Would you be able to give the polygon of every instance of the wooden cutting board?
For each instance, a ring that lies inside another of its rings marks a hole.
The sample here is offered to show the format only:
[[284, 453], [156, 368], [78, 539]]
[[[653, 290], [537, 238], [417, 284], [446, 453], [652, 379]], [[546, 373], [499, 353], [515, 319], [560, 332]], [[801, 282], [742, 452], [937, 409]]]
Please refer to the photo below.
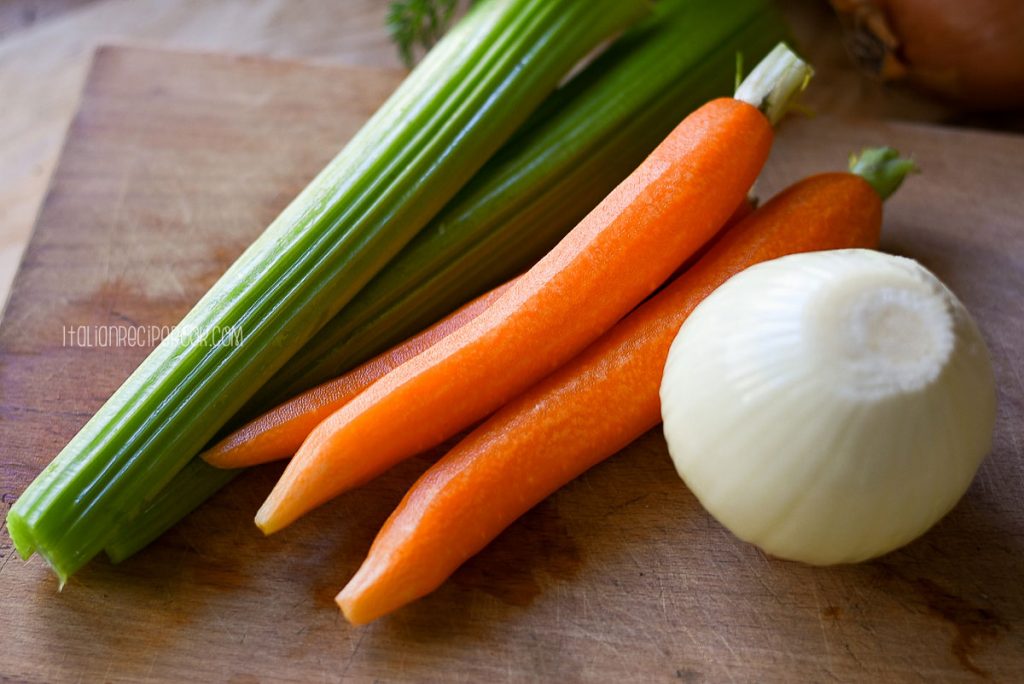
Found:
[[[369, 627], [354, 629], [343, 622], [331, 599], [358, 566], [377, 528], [430, 458], [417, 458], [267, 540], [250, 522], [281, 466], [252, 470], [136, 558], [116, 567], [100, 558], [74, 577], [61, 594], [41, 559], [17, 560], [5, 529], [0, 541], [0, 678], [35, 681], [297, 681], [395, 679], [449, 681], [598, 680], [762, 681], [1024, 679], [1024, 361], [1024, 192], [1024, 139], [897, 124], [839, 122], [824, 117], [786, 122], [758, 190], [764, 196], [809, 172], [842, 168], [851, 149], [888, 142], [915, 156], [923, 168], [887, 205], [885, 248], [923, 260], [960, 295], [977, 318], [991, 346], [1001, 392], [995, 449], [959, 506], [923, 539], [876, 562], [824, 570], [772, 559], [735, 539], [704, 512], [674, 474], [658, 430], [571, 484], [524, 517], [433, 595]], [[172, 325], [399, 82], [396, 73], [110, 47], [99, 52], [0, 328], [0, 489], [3, 511], [147, 353], [147, 347], [111, 346], [95, 326]]]

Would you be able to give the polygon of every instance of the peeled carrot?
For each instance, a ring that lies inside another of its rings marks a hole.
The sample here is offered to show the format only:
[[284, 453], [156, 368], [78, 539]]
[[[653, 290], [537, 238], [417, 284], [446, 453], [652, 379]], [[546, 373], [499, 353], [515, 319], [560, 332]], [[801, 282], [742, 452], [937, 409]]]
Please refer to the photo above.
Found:
[[[209, 464], [221, 468], [243, 468], [293, 456], [307, 437], [319, 423], [381, 377], [409, 359], [423, 351], [475, 318], [492, 303], [511, 285], [510, 281], [475, 299], [433, 326], [347, 373], [298, 395], [292, 399], [261, 415], [229, 435], [201, 455]], [[754, 211], [753, 200], [745, 197], [727, 221], [726, 228], [734, 225]]]
[[729, 97], [711, 101], [687, 117], [651, 155], [550, 252], [475, 320], [380, 379], [324, 421], [310, 434], [257, 514], [256, 523], [266, 533], [272, 533], [331, 498], [374, 477], [401, 460], [436, 445], [490, 413], [580, 352], [659, 286], [684, 261], [716, 233], [744, 197], [766, 160], [773, 134], [769, 121], [755, 106]]
[[202, 458], [215, 467], [224, 468], [240, 468], [291, 457], [320, 422], [346, 404], [376, 381], [409, 359], [419, 354], [475, 318], [501, 296], [510, 285], [510, 281], [476, 298], [429, 328], [361, 365], [345, 374], [302, 393], [251, 421], [227, 436], [202, 454]]
[[681, 324], [699, 302], [735, 273], [755, 263], [793, 253], [836, 248], [877, 246], [881, 224], [881, 197], [859, 175], [832, 173], [811, 177], [792, 186], [724, 234], [698, 262], [569, 363], [508, 404], [459, 443], [416, 482], [378, 534], [363, 565], [335, 600], [353, 625], [368, 622], [436, 589], [459, 565], [479, 551], [512, 522], [551, 493], [660, 423], [659, 386], [667, 352]]

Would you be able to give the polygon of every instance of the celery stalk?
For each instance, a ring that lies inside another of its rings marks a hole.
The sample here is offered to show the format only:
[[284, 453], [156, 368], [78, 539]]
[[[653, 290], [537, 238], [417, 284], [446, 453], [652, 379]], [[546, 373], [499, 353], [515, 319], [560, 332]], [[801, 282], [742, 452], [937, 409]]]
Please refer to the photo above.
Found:
[[[737, 51], [754, 65], [787, 33], [772, 3], [762, 0], [660, 0], [651, 17], [627, 32], [596, 60], [551, 97], [424, 230], [273, 378], [249, 407], [265, 408], [325, 379], [341, 373], [420, 330], [474, 296], [510, 278], [544, 254], [651, 151], [685, 115], [705, 101], [732, 92]], [[118, 561], [141, 549], [223, 486], [239, 471], [216, 470], [196, 458], [137, 519], [126, 525], [106, 551]]]
[[120, 562], [144, 548], [242, 472], [242, 470], [227, 470], [214, 468], [200, 458], [196, 457], [189, 461], [143, 510], [126, 525], [122, 526], [112, 540], [106, 545], [105, 552], [112, 562]]
[[[636, 20], [648, 7], [643, 0], [484, 0], [439, 43], [347, 146], [281, 214], [187, 315], [180, 326], [191, 335], [167, 338], [143, 363], [15, 503], [7, 515], [8, 529], [22, 557], [39, 551], [62, 581], [106, 546], [120, 526], [137, 514], [270, 376], [348, 302], [458, 191], [556, 86], [573, 64], [613, 33]], [[242, 337], [235, 344], [213, 344], [227, 330]]]

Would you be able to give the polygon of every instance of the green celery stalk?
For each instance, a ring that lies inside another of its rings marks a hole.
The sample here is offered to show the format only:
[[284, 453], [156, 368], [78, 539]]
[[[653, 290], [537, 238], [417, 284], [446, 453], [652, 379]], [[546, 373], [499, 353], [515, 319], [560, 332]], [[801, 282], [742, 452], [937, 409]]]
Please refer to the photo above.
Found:
[[196, 457], [191, 459], [140, 513], [119, 529], [113, 539], [106, 544], [105, 553], [112, 562], [121, 562], [144, 548], [242, 472], [242, 470], [229, 470], [214, 468], [200, 458]]
[[[106, 546], [118, 528], [141, 510], [280, 366], [334, 316], [459, 190], [557, 85], [573, 65], [599, 43], [640, 17], [648, 9], [645, 0], [484, 0], [441, 41], [351, 141], [236, 262], [181, 322], [189, 336], [171, 337], [161, 343], [16, 502], [7, 515], [8, 528], [20, 555], [40, 552], [62, 581]], [[238, 344], [213, 344], [226, 330], [242, 337]]]
[[[419, 235], [386, 267], [260, 391], [245, 414], [273, 405], [304, 389], [343, 372], [431, 324], [466, 301], [519, 273], [543, 255], [649, 153], [685, 115], [709, 99], [732, 93], [737, 51], [754, 65], [787, 33], [774, 5], [766, 0], [659, 0], [651, 17], [633, 28], [549, 99]], [[176, 523], [240, 472], [215, 469], [197, 458], [106, 548], [113, 561], [129, 557]]]

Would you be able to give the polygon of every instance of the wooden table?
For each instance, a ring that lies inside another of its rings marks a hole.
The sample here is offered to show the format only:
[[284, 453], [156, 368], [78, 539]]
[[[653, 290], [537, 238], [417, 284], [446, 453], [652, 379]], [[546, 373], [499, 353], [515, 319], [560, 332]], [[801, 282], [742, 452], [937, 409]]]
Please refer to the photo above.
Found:
[[[275, 465], [252, 470], [142, 553], [117, 567], [98, 558], [71, 579], [62, 594], [41, 559], [15, 559], [8, 534], [0, 529], [0, 674], [31, 681], [425, 681], [953, 681], [989, 677], [999, 681], [1024, 681], [1024, 469], [1024, 389], [1019, 340], [1024, 339], [1024, 234], [1018, 229], [1024, 201], [1013, 185], [1024, 173], [1024, 140], [1016, 137], [820, 117], [785, 121], [758, 187], [763, 197], [806, 173], [842, 167], [851, 148], [889, 143], [913, 153], [927, 172], [910, 180], [886, 205], [884, 249], [920, 259], [964, 299], [991, 345], [1001, 395], [995, 447], [965, 498], [933, 531], [904, 549], [871, 563], [824, 569], [773, 560], [733, 537], [707, 514], [674, 474], [658, 429], [571, 483], [524, 516], [433, 594], [365, 628], [348, 627], [331, 599], [359, 565], [376, 530], [430, 458], [416, 457], [265, 540], [250, 521], [281, 468]], [[63, 326], [172, 325], [387, 95], [399, 74], [297, 63], [107, 48], [99, 53], [0, 331], [0, 514], [146, 354], [146, 347], [67, 345]]]

